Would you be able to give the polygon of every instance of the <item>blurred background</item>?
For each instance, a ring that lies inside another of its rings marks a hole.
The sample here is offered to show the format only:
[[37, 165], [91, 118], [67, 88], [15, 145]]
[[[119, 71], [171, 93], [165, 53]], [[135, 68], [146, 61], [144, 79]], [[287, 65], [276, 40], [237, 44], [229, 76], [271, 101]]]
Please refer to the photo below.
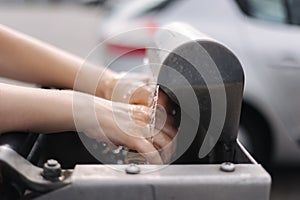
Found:
[[[294, 0], [97, 0], [22, 0], [0, 0], [0, 23], [49, 43], [81, 57], [86, 57], [95, 46], [100, 43], [104, 44], [99, 49], [99, 58], [95, 62], [100, 65], [106, 65], [110, 64], [113, 69], [120, 71], [127, 70], [131, 67], [142, 64], [145, 56], [145, 48], [151, 40], [156, 28], [166, 23], [174, 21], [182, 21], [190, 24], [202, 32], [220, 41], [233, 50], [240, 60], [244, 68], [246, 79], [245, 91], [239, 136], [240, 140], [250, 153], [266, 168], [273, 178], [271, 200], [280, 199], [293, 200], [300, 199], [299, 185], [300, 181], [300, 62], [300, 0]], [[154, 32], [150, 31], [139, 32], [139, 35], [118, 34], [140, 27], [150, 27]], [[130, 51], [114, 62], [110, 63], [115, 56]], [[25, 84], [9, 80], [3, 78], [3, 81], [16, 84]]]

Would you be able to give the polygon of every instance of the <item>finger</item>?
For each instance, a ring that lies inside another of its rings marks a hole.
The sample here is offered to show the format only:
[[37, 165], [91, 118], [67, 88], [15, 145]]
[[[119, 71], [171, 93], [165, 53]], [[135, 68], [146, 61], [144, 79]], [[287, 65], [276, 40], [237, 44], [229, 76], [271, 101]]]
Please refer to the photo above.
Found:
[[154, 88], [153, 86], [144, 86], [136, 89], [131, 96], [129, 102], [131, 104], [136, 104], [140, 105], [151, 106], [153, 100], [153, 96]]
[[150, 114], [149, 116], [150, 111], [148, 107], [143, 106], [139, 105], [131, 105], [131, 115], [130, 115], [132, 120], [139, 125], [144, 126], [146, 126], [150, 120]]
[[156, 122], [156, 128], [163, 127], [165, 123], [175, 125], [175, 120], [173, 115], [171, 114], [173, 113], [167, 113], [166, 108], [161, 105], [157, 105], [156, 110], [155, 116], [157, 124]]
[[161, 133], [154, 136], [153, 139], [153, 143], [156, 148], [157, 146], [157, 149], [161, 150], [162, 154], [161, 153], [163, 162], [165, 163], [169, 162], [174, 152], [172, 146], [172, 139], [168, 136], [162, 132]]
[[166, 125], [170, 125], [176, 127], [175, 121], [176, 123], [174, 116], [170, 114], [168, 114], [167, 117], [165, 124]]
[[161, 154], [162, 159], [164, 163], [170, 163], [173, 156], [175, 152], [176, 146], [176, 140], [174, 139], [173, 138], [172, 142], [171, 142], [166, 146], [162, 149]]
[[160, 89], [158, 101], [158, 105], [160, 105], [165, 108], [165, 109], [168, 114], [173, 114], [174, 111], [176, 106], [176, 103], [172, 101], [168, 95], [161, 90]]
[[169, 100], [169, 98], [161, 89], [159, 92], [158, 100], [158, 104], [161, 105], [166, 108], [168, 104]]
[[174, 128], [173, 124], [169, 123], [165, 123], [164, 127], [159, 131], [162, 131], [163, 132], [171, 138], [174, 138], [176, 135], [178, 131], [176, 128]]
[[160, 149], [169, 144], [172, 140], [168, 135], [163, 132], [159, 132], [159, 133], [153, 136], [153, 144]]
[[161, 130], [164, 126], [167, 120], [167, 114], [164, 108], [165, 107], [160, 106], [162, 105], [157, 105], [155, 113], [155, 128]]
[[145, 157], [150, 164], [163, 164], [163, 162], [159, 153], [153, 145], [148, 140], [144, 139], [142, 140], [138, 140], [136, 141], [136, 145], [132, 148], [137, 151]]
[[[169, 162], [170, 162], [172, 158], [173, 157], [177, 155], [175, 155], [176, 153], [177, 141], [177, 137], [173, 138], [171, 143], [166, 147], [171, 149], [168, 151], [170, 151], [172, 155], [171, 154], [170, 160], [166, 161]], [[161, 156], [164, 158], [166, 158], [165, 154], [164, 156], [164, 151], [163, 151]]]

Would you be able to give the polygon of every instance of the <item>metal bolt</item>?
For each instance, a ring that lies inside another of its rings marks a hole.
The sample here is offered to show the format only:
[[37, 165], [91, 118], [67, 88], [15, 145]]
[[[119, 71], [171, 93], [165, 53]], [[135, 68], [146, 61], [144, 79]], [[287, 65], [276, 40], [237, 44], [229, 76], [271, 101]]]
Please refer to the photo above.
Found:
[[223, 163], [222, 163], [220, 168], [221, 170], [222, 171], [227, 172], [231, 172], [235, 171], [235, 165], [233, 163], [229, 162], [225, 162]]
[[47, 165], [50, 167], [56, 167], [54, 166], [58, 165], [58, 161], [57, 161], [53, 159], [49, 159], [48, 161], [47, 159]]
[[127, 174], [139, 174], [140, 172], [140, 168], [135, 164], [130, 164], [125, 170]]
[[52, 181], [57, 181], [61, 175], [62, 172], [61, 165], [58, 163], [59, 162], [53, 159], [49, 159], [51, 160], [47, 160], [47, 161], [44, 165], [42, 175], [45, 179]]

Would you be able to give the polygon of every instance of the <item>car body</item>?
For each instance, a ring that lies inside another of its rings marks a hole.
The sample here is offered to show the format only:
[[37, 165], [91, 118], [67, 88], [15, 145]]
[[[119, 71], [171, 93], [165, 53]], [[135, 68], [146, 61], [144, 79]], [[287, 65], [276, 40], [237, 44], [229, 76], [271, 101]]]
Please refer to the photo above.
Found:
[[[132, 35], [123, 32], [144, 27], [155, 28], [172, 21], [179, 21], [188, 23], [202, 32], [220, 41], [233, 50], [240, 60], [245, 71], [246, 81], [244, 96], [243, 109], [241, 120], [240, 138], [259, 161], [267, 165], [271, 163], [275, 164], [300, 163], [300, 80], [300, 22], [300, 2], [291, 0], [197, 0], [148, 0], [142, 1], [138, 0], [119, 5], [103, 18], [100, 27], [100, 37], [103, 43], [101, 52], [104, 64], [109, 65], [116, 70], [130, 70], [130, 66], [134, 66], [142, 64], [144, 56], [143, 48], [149, 44], [152, 35], [144, 31], [133, 31]], [[126, 51], [131, 51], [113, 62], [110, 60]]]

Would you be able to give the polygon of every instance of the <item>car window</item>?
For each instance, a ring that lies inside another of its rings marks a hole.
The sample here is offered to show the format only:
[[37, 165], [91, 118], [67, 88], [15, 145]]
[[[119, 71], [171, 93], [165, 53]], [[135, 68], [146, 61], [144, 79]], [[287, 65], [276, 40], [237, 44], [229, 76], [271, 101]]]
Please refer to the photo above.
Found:
[[[140, 13], [143, 13], [148, 11], [169, 0], [133, 0], [128, 3], [127, 1], [123, 1], [122, 3], [114, 5], [113, 12], [118, 13], [118, 15], [125, 15], [127, 16], [128, 14], [132, 16], [132, 17], [136, 17], [136, 15], [140, 15]], [[131, 15], [134, 14], [134, 16]]]
[[169, 1], [167, 0], [133, 0], [129, 2], [127, 1], [122, 1], [122, 3], [116, 4], [115, 3], [110, 14], [118, 18], [121, 18], [121, 16], [127, 18], [133, 18], [140, 15], [140, 13], [143, 13], [152, 8], [160, 4], [165, 1]]
[[283, 23], [287, 23], [289, 22], [287, 10], [285, 4], [283, 0], [236, 0], [242, 11], [249, 16], [258, 19], [268, 21]]
[[298, 0], [287, 0], [288, 9], [289, 13], [290, 21], [292, 24], [300, 25], [300, 1]]
[[153, 5], [149, 6], [141, 12], [137, 15], [140, 16], [141, 16], [146, 14], [155, 12], [159, 12], [167, 8], [177, 1], [179, 0], [160, 0], [162, 1], [159, 1], [155, 4], [151, 4]]

